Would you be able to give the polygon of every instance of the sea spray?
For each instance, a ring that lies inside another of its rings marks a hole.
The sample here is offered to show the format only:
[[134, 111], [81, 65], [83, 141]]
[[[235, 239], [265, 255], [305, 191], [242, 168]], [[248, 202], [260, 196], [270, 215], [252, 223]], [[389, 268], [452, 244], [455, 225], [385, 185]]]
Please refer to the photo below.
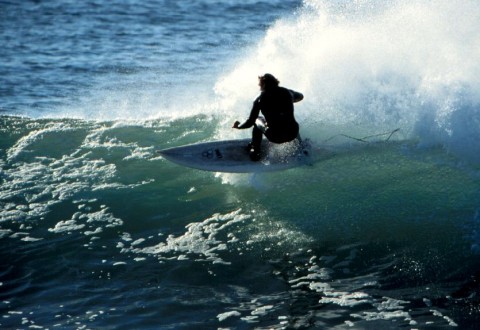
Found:
[[[230, 73], [220, 78], [215, 87], [221, 106], [232, 117], [247, 116], [252, 100], [257, 92], [256, 77], [268, 71], [276, 75], [283, 85], [304, 92], [305, 100], [296, 106], [296, 114], [304, 132], [321, 142], [336, 130], [340, 130], [364, 134], [399, 128], [407, 138], [419, 139], [422, 145], [441, 145], [456, 154], [471, 160], [480, 161], [480, 144], [476, 143], [476, 137], [480, 136], [480, 65], [478, 61], [480, 53], [480, 5], [473, 1], [391, 1], [380, 3], [372, 1], [358, 1], [344, 2], [313, 0], [304, 2], [303, 7], [291, 16], [277, 21], [255, 46], [247, 49]], [[231, 136], [231, 132], [221, 132], [221, 136]]]

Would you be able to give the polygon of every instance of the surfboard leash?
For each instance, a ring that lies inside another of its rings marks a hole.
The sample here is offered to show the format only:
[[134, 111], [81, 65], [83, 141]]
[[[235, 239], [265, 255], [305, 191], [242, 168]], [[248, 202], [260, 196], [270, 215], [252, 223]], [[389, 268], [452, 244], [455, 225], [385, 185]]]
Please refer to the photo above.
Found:
[[388, 136], [384, 142], [388, 142], [393, 135], [394, 133], [398, 132], [401, 128], [397, 128], [392, 131], [367, 136], [360, 138], [359, 138], [344, 134], [338, 134], [331, 137], [323, 141], [325, 143], [339, 136], [342, 136], [351, 139], [361, 142], [366, 143], [371, 142], [366, 140], [368, 139], [381, 136], [388, 135]]

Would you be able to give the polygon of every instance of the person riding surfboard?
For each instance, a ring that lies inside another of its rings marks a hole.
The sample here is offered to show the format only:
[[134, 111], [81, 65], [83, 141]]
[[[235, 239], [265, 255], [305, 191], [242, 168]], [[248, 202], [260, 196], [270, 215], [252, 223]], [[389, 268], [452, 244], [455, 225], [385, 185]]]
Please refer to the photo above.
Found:
[[[248, 119], [242, 124], [238, 121], [234, 121], [233, 128], [238, 129], [247, 129], [253, 127], [252, 132], [252, 139], [248, 146], [250, 157], [252, 161], [258, 161], [261, 157], [261, 146], [262, 136], [265, 135], [270, 142], [279, 144], [292, 141], [299, 136], [299, 126], [294, 117], [294, 103], [301, 101], [305, 97], [301, 93], [279, 86], [279, 81], [271, 74], [267, 73], [258, 77], [261, 92], [254, 102]], [[263, 116], [259, 116], [261, 111]]]

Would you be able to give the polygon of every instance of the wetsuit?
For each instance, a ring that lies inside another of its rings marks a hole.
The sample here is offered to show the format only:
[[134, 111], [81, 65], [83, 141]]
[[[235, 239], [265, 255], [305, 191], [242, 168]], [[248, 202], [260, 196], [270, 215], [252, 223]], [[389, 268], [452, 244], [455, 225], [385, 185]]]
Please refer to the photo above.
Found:
[[[291, 141], [298, 137], [299, 130], [299, 126], [294, 117], [294, 108], [293, 103], [303, 100], [303, 95], [295, 91], [276, 86], [263, 91], [255, 100], [252, 107], [249, 118], [242, 124], [237, 127], [240, 129], [245, 129], [253, 126], [252, 139], [252, 147], [259, 151], [263, 132], [269, 141], [276, 143], [283, 143]], [[256, 121], [259, 116], [261, 110], [266, 122], [265, 128], [259, 127], [261, 125], [256, 125]]]

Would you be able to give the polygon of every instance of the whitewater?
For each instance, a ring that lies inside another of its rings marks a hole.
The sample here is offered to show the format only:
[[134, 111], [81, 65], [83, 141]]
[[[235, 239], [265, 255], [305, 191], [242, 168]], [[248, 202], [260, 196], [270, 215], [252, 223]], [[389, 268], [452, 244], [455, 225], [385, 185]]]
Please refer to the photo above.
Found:
[[[90, 0], [79, 3], [52, 0], [41, 2], [0, 2], [0, 13], [0, 193], [0, 328], [133, 329], [477, 329], [479, 324], [480, 182], [480, 35], [480, 5], [473, 1], [353, 1], [306, 0], [302, 1], [108, 1]], [[155, 150], [192, 143], [249, 137], [249, 132], [230, 129], [233, 121], [245, 119], [258, 92], [257, 77], [267, 72], [274, 74], [282, 85], [304, 93], [305, 99], [294, 106], [302, 136], [310, 139], [316, 150], [328, 150], [333, 156], [287, 171], [258, 174], [221, 174], [185, 168], [164, 160]]]

